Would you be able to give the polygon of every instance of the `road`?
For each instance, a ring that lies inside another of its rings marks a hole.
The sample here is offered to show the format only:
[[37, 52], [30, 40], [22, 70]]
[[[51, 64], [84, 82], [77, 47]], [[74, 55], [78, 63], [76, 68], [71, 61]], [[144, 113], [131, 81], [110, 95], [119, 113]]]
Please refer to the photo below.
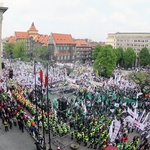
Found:
[[34, 143], [35, 141], [33, 139], [25, 129], [24, 133], [19, 130], [19, 127], [14, 127], [7, 132], [5, 132], [4, 128], [4, 124], [3, 126], [2, 122], [0, 118], [0, 129], [1, 127], [0, 132], [0, 150], [36, 150], [36, 147]]

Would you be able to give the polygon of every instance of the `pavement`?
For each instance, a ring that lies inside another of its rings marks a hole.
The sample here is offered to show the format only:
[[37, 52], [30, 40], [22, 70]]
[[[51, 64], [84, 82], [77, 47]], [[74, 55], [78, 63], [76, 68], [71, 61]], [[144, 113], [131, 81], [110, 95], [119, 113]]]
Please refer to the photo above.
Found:
[[3, 123], [2, 125], [2, 121], [0, 118], [0, 150], [36, 150], [35, 141], [33, 139], [26, 130], [23, 133], [21, 130], [20, 131], [18, 126], [16, 127], [12, 126], [14, 127], [11, 129], [10, 128], [8, 132], [5, 132], [5, 129]]

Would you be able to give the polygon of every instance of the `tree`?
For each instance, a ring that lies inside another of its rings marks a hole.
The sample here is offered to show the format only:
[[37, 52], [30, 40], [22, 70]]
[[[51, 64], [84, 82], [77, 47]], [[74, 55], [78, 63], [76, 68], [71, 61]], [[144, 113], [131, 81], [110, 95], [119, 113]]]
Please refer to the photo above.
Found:
[[94, 49], [92, 53], [92, 59], [95, 61], [97, 57], [99, 52], [101, 51], [102, 47], [100, 44], [97, 44]]
[[26, 42], [23, 40], [19, 40], [21, 41], [16, 42], [13, 50], [13, 58], [19, 58], [24, 59], [27, 55], [26, 46]]
[[150, 64], [150, 54], [149, 50], [145, 47], [144, 49], [143, 47], [139, 53], [139, 60], [140, 66], [146, 66]]
[[133, 72], [128, 75], [129, 77], [130, 78], [136, 83], [138, 84], [140, 88], [142, 93], [143, 93], [144, 96], [148, 93], [150, 92], [150, 75], [145, 72]]
[[11, 58], [12, 56], [13, 51], [15, 46], [15, 43], [13, 43], [9, 42], [4, 45], [4, 50], [7, 57]]
[[134, 52], [133, 48], [127, 48], [126, 52], [125, 50], [124, 53], [123, 57], [124, 61], [124, 66], [127, 68], [133, 67], [131, 66], [135, 63], [136, 55], [135, 50]]
[[108, 45], [107, 45], [103, 47], [102, 48], [100, 52], [99, 52], [97, 57], [93, 65], [95, 71], [97, 72], [97, 71], [101, 73], [103, 75], [107, 77], [111, 76], [113, 71], [116, 66], [116, 56], [114, 52], [113, 53], [113, 49], [112, 46]]
[[124, 51], [122, 47], [119, 47], [115, 49], [114, 50], [115, 53], [117, 58], [117, 62], [116, 63], [120, 65], [118, 66], [122, 66], [123, 61], [123, 57]]
[[36, 59], [43, 59], [41, 60], [46, 59], [48, 60], [49, 58], [49, 52], [47, 47], [43, 46], [37, 46], [39, 47], [35, 47], [33, 51], [33, 57]]

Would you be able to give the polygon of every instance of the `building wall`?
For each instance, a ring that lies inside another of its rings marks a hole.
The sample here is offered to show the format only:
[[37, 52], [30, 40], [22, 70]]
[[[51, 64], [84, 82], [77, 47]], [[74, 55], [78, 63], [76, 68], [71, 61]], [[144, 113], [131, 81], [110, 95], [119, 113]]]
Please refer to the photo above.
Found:
[[82, 46], [81, 47], [77, 47], [76, 50], [77, 56], [77, 60], [82, 61], [91, 60], [92, 52], [92, 47], [89, 47], [85, 46], [87, 47]]
[[109, 44], [113, 46], [115, 48], [119, 47], [123, 47], [125, 49], [129, 48], [127, 47], [132, 47], [135, 51], [138, 54], [141, 49], [145, 47], [146, 47], [150, 48], [150, 33], [116, 33], [112, 34], [108, 34], [108, 36], [106, 40], [106, 44], [108, 45]]

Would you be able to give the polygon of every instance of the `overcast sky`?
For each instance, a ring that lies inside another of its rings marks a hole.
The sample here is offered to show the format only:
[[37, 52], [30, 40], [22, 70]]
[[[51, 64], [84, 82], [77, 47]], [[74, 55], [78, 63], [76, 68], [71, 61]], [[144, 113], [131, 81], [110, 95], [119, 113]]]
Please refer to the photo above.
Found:
[[40, 34], [44, 34], [57, 33], [62, 33], [71, 34], [75, 38], [88, 38], [94, 41], [106, 41], [107, 33], [124, 32], [150, 32], [150, 0], [0, 0], [4, 5], [2, 5], [9, 8], [4, 14], [2, 32], [2, 38], [14, 35], [14, 31], [27, 31], [31, 25], [32, 22], [34, 22], [35, 26], [39, 31]]

